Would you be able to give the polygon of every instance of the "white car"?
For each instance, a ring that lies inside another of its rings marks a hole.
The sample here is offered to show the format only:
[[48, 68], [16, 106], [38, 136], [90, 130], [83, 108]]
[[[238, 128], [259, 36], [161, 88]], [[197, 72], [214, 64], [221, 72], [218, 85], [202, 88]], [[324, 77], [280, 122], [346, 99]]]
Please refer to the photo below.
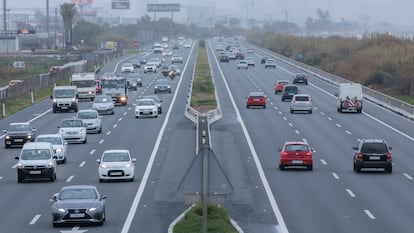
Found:
[[86, 109], [84, 110], [79, 110], [76, 115], [76, 118], [81, 119], [83, 122], [84, 126], [85, 126], [88, 133], [101, 133], [102, 131], [102, 116], [100, 116], [97, 110], [90, 109]]
[[87, 141], [86, 128], [83, 123], [84, 122], [80, 119], [70, 118], [71, 119], [66, 119], [62, 120], [61, 125], [57, 127], [59, 128], [59, 133], [67, 143], [75, 143], [77, 142], [82, 143], [86, 143]]
[[57, 162], [60, 163], [66, 163], [67, 159], [67, 144], [64, 140], [60, 134], [42, 134], [37, 136], [36, 141], [37, 142], [48, 142], [52, 144], [56, 158]]
[[102, 182], [108, 180], [122, 179], [126, 179], [130, 181], [134, 181], [134, 164], [137, 160], [135, 158], [131, 158], [129, 150], [123, 149], [116, 149], [112, 150], [105, 150], [102, 155], [100, 160], [99, 158], [96, 163], [99, 163], [98, 174], [99, 172], [99, 182]]
[[246, 57], [245, 59], [248, 65], [249, 66], [253, 66], [254, 67], [255, 66], [255, 62], [253, 57]]
[[143, 117], [153, 117], [157, 118], [158, 116], [158, 106], [156, 102], [152, 99], [148, 98], [149, 99], [138, 99], [136, 104], [135, 105], [135, 116], [136, 118]]
[[191, 43], [185, 43], [184, 46], [184, 48], [191, 48]]
[[246, 60], [239, 60], [237, 64], [237, 69], [248, 69], [248, 64]]
[[97, 96], [96, 96], [92, 105], [92, 109], [97, 110], [99, 114], [114, 114], [114, 108], [115, 106], [111, 96], [107, 95], [99, 95]]
[[310, 95], [306, 94], [295, 94], [292, 98], [290, 106], [290, 113], [293, 113], [297, 111], [304, 111], [310, 113], [312, 113], [312, 101]]
[[182, 55], [178, 54], [174, 54], [171, 59], [171, 62], [172, 64], [177, 63], [181, 63], [183, 62], [183, 58]]
[[132, 63], [125, 63], [122, 65], [121, 72], [123, 73], [127, 73], [127, 72], [131, 73], [134, 72], [134, 67]]
[[171, 49], [165, 49], [163, 52], [163, 56], [168, 57], [172, 56], [173, 53]]
[[162, 59], [161, 59], [157, 57], [153, 58], [150, 58], [148, 62], [152, 62], [156, 64], [157, 68], [161, 67], [162, 63]]
[[144, 67], [144, 73], [146, 73], [151, 72], [156, 73], [157, 67], [157, 63], [153, 62], [147, 62]]

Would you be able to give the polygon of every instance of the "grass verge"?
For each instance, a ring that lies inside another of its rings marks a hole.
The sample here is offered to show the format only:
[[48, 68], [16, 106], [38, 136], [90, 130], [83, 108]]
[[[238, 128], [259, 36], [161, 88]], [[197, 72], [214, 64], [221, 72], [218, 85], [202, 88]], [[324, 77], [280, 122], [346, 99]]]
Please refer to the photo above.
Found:
[[215, 90], [211, 75], [209, 62], [207, 52], [204, 41], [200, 41], [197, 56], [192, 90], [191, 103], [192, 107], [200, 112], [207, 112], [217, 108], [217, 102], [215, 96]]
[[[232, 225], [225, 209], [220, 207], [216, 205], [208, 205], [208, 223], [207, 232], [210, 233], [237, 233], [237, 232]], [[174, 228], [174, 233], [202, 233], [202, 205], [196, 205], [189, 210], [186, 214], [183, 220], [177, 224]]]

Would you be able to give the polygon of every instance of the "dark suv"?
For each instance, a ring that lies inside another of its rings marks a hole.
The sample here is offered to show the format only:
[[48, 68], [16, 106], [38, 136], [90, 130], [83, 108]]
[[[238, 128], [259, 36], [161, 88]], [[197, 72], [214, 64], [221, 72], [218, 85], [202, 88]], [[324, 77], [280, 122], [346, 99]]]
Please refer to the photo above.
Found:
[[281, 98], [282, 102], [286, 100], [292, 100], [293, 96], [296, 94], [298, 94], [298, 87], [294, 85], [285, 85], [283, 89]]
[[3, 130], [3, 133], [5, 133], [5, 148], [8, 148], [14, 145], [17, 145], [22, 146], [27, 142], [33, 142], [35, 138], [35, 133], [36, 129], [32, 127], [30, 123], [26, 122], [22, 122], [24, 123], [10, 123], [10, 124], [7, 130]]
[[308, 85], [308, 79], [306, 75], [307, 74], [300, 73], [298, 74], [296, 74], [293, 80], [293, 84], [302, 83], [306, 85]]
[[361, 172], [361, 168], [384, 168], [385, 172], [392, 173], [392, 156], [390, 151], [392, 148], [387, 144], [385, 140], [379, 139], [364, 139], [360, 141], [358, 146], [352, 148], [355, 150], [353, 158], [353, 170], [358, 173]]

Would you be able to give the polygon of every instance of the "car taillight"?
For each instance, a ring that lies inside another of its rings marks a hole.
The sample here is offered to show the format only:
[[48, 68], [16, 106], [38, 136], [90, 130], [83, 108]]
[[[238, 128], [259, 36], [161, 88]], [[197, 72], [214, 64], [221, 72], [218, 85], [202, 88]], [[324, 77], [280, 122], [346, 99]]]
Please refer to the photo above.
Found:
[[388, 152], [387, 155], [387, 160], [392, 160], [392, 156], [390, 152]]
[[362, 156], [363, 157], [361, 152], [358, 152], [357, 157], [358, 160], [362, 160]]

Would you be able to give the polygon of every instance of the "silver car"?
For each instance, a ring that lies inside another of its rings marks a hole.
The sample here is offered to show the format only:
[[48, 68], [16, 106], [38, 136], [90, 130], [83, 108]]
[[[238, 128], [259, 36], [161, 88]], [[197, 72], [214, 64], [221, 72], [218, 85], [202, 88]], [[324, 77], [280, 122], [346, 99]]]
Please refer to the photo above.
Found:
[[86, 143], [87, 141], [86, 128], [83, 123], [84, 122], [80, 119], [71, 118], [69, 119], [63, 119], [60, 126], [58, 126], [59, 130], [59, 134], [61, 134], [64, 140], [68, 142], [69, 143], [77, 143], [75, 142], [82, 143]]
[[52, 216], [53, 226], [56, 227], [66, 223], [73, 223], [77, 224], [82, 223], [94, 223], [102, 225], [106, 219], [105, 212], [105, 202], [106, 196], [101, 194], [95, 186], [89, 185], [73, 185], [69, 186], [66, 186], [61, 189], [59, 193], [53, 195], [51, 199], [54, 202], [52, 206]]
[[146, 95], [141, 97], [143, 98], [141, 99], [153, 99], [155, 101], [158, 108], [158, 114], [161, 114], [162, 112], [162, 104], [163, 100], [157, 95]]
[[58, 163], [66, 163], [67, 159], [67, 144], [64, 140], [60, 134], [42, 134], [37, 136], [36, 141], [37, 142], [48, 142], [52, 144], [55, 153], [56, 159]]
[[312, 101], [310, 95], [306, 94], [295, 94], [292, 98], [290, 106], [290, 112], [293, 113], [297, 111], [304, 111], [310, 113], [312, 113]]
[[98, 95], [100, 96], [96, 96], [92, 105], [92, 109], [97, 110], [99, 114], [114, 114], [114, 103], [111, 96], [107, 95]]
[[90, 109], [87, 109], [83, 110], [79, 110], [76, 115], [76, 118], [82, 120], [85, 127], [86, 127], [87, 133], [101, 133], [102, 131], [102, 116], [100, 116], [97, 110]]

